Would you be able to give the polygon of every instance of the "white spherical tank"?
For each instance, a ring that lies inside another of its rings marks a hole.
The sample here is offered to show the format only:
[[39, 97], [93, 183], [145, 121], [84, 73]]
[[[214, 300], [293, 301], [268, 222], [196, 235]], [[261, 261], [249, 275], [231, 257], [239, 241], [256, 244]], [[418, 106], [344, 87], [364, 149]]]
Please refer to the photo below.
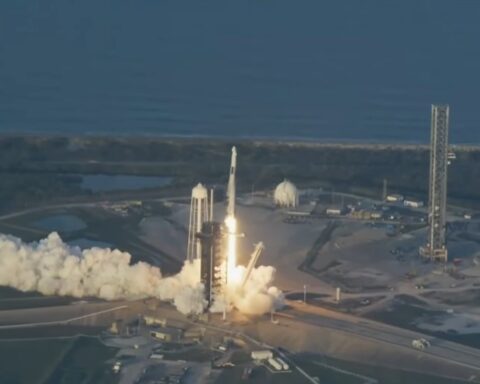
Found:
[[279, 206], [284, 207], [296, 207], [298, 204], [298, 191], [295, 185], [287, 180], [285, 180], [277, 186], [274, 192], [274, 203]]

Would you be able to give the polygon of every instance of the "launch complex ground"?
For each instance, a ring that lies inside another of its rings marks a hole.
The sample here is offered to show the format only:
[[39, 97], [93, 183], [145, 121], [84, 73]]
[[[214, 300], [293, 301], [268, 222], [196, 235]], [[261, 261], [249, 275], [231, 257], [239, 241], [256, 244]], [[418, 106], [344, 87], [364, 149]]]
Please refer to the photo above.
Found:
[[[299, 208], [282, 210], [273, 205], [272, 191], [276, 184], [272, 183], [268, 188], [242, 188], [237, 197], [238, 232], [246, 234], [238, 243], [238, 264], [247, 265], [254, 244], [264, 241], [265, 249], [257, 264], [276, 267], [275, 285], [285, 292], [285, 307], [272, 314], [248, 317], [233, 310], [222, 320], [222, 314], [196, 317], [184, 317], [169, 303], [152, 300], [114, 301], [108, 302], [93, 298], [47, 297], [31, 292], [22, 293], [9, 288], [0, 287], [0, 357], [4, 363], [0, 369], [0, 381], [25, 383], [40, 382], [83, 382], [116, 383], [151, 382], [152, 378], [179, 377], [186, 383], [234, 382], [271, 383], [313, 382], [328, 383], [400, 383], [404, 382], [443, 383], [478, 382], [480, 377], [480, 262], [480, 220], [473, 209], [449, 207], [447, 232], [450, 261], [447, 265], [423, 262], [418, 256], [418, 247], [424, 243], [426, 234], [426, 210], [366, 197], [349, 190], [343, 194], [327, 187], [298, 183], [301, 192]], [[131, 253], [133, 262], [142, 260], [159, 267], [165, 275], [177, 273], [185, 259], [190, 199], [184, 188], [171, 187], [125, 192], [114, 197], [104, 192], [81, 198], [55, 201], [9, 211], [0, 216], [0, 232], [20, 237], [25, 241], [38, 241], [53, 231], [58, 231], [64, 241], [82, 247], [114, 247]], [[249, 352], [267, 349], [288, 362], [289, 369], [278, 372], [266, 362], [254, 363]], [[182, 338], [174, 342], [160, 341], [149, 334], [158, 327], [147, 324], [148, 317], [166, 322], [165, 333], [181, 330]], [[366, 215], [327, 215], [325, 209], [352, 205]], [[225, 203], [219, 200], [215, 206], [215, 221], [224, 220]], [[411, 340], [427, 339], [432, 346], [424, 350], [413, 349]], [[112, 369], [119, 360], [121, 364], [120, 372], [115, 374]], [[371, 212], [382, 212], [382, 218], [373, 218]], [[399, 187], [391, 193], [409, 193]], [[152, 354], [162, 355], [162, 359], [151, 358]], [[212, 361], [224, 367], [214, 368]]]
[[[346, 194], [312, 190], [304, 193], [295, 213], [273, 207], [270, 191], [243, 194], [238, 197], [237, 214], [239, 230], [247, 236], [239, 242], [239, 264], [246, 264], [254, 244], [261, 240], [267, 246], [258, 264], [273, 265], [277, 270], [275, 284], [285, 292], [287, 300], [284, 309], [259, 317], [249, 317], [234, 311], [223, 320], [221, 314], [193, 318], [180, 315], [170, 304], [149, 300], [105, 302], [98, 299], [78, 299], [42, 296], [31, 293], [19, 293], [3, 287], [0, 292], [0, 339], [1, 357], [11, 369], [23, 363], [12, 361], [12, 346], [26, 343], [24, 348], [32, 353], [36, 342], [77, 339], [79, 334], [87, 335], [109, 351], [96, 371], [102, 382], [131, 383], [138, 379], [148, 382], [149, 375], [182, 375], [184, 382], [241, 382], [245, 369], [254, 366], [249, 354], [252, 350], [271, 349], [290, 363], [288, 371], [279, 373], [267, 364], [255, 368], [249, 382], [296, 383], [322, 382], [383, 383], [406, 382], [438, 383], [475, 382], [480, 378], [480, 313], [478, 309], [480, 268], [477, 264], [480, 224], [476, 218], [465, 219], [462, 211], [449, 210], [449, 242], [451, 258], [462, 260], [445, 268], [441, 264], [423, 263], [415, 253], [424, 238], [423, 209], [406, 209], [397, 205]], [[177, 272], [185, 257], [189, 197], [175, 196], [141, 201], [72, 203], [22, 211], [0, 217], [0, 230], [33, 241], [44, 237], [52, 230], [58, 230], [64, 240], [83, 247], [112, 246], [131, 252], [135, 261], [143, 260], [160, 267], [165, 274]], [[168, 351], [169, 343], [156, 341], [149, 335], [150, 327], [142, 320], [146, 315], [170, 321], [185, 334], [199, 332], [203, 335], [195, 347]], [[390, 213], [382, 220], [365, 220], [347, 216], [329, 217], [323, 214], [324, 208], [340, 202], [378, 209], [387, 205]], [[216, 369], [212, 368], [210, 359], [221, 359], [226, 355], [235, 367]], [[412, 348], [412, 339], [427, 338], [432, 346], [423, 352]], [[55, 356], [57, 365], [67, 364], [74, 347]], [[120, 359], [123, 365], [120, 374], [112, 374], [112, 365]], [[163, 361], [148, 358], [163, 346]], [[118, 319], [119, 334], [104, 332]], [[399, 232], [392, 236], [387, 232], [390, 224], [398, 224]], [[219, 202], [214, 212], [224, 212], [224, 204]], [[219, 350], [219, 346], [228, 344], [230, 352]], [[340, 301], [336, 300], [336, 288], [341, 288]], [[314, 212], [307, 217], [300, 212]]]

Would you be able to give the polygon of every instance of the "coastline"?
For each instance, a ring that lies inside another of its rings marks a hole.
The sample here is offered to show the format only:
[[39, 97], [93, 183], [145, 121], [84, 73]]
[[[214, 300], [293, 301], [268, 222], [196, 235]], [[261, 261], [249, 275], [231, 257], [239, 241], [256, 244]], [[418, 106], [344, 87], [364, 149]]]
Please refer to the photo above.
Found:
[[[11, 132], [0, 132], [0, 140], [9, 139], [19, 139], [23, 138], [36, 140], [49, 139], [75, 139], [88, 141], [92, 139], [117, 141], [120, 142], [125, 141], [138, 143], [143, 141], [173, 143], [183, 143], [188, 144], [195, 143], [204, 144], [223, 143], [231, 145], [236, 143], [241, 144], [248, 144], [258, 146], [285, 146], [293, 148], [322, 148], [345, 149], [387, 150], [391, 148], [398, 150], [429, 150], [431, 144], [423, 142], [397, 140], [397, 141], [368, 140], [352, 139], [329, 139], [302, 137], [249, 136], [189, 135], [150, 134], [140, 133], [122, 133], [118, 134], [113, 132], [109, 134], [77, 133], [44, 132], [40, 133], [30, 132], [23, 132], [19, 133]], [[450, 143], [450, 147], [455, 150], [466, 151], [476, 151], [480, 150], [480, 143], [455, 143]]]

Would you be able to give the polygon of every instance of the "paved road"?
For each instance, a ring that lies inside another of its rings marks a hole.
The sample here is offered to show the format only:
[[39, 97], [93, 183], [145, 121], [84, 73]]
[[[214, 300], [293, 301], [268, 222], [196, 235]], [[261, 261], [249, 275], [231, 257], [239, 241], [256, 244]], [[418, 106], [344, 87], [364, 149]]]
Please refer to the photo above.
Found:
[[92, 302], [81, 301], [68, 305], [47, 307], [6, 310], [0, 311], [0, 329], [29, 328], [36, 327], [49, 326], [59, 324], [65, 324], [88, 325], [92, 326], [109, 324], [107, 320], [117, 313], [123, 317], [138, 313], [142, 305], [140, 301], [125, 301], [103, 302], [96, 301]]
[[419, 333], [391, 326], [373, 321], [296, 302], [287, 302], [292, 309], [276, 314], [284, 320], [294, 322], [298, 321], [317, 326], [338, 330], [356, 335], [374, 341], [390, 344], [413, 351], [412, 340], [418, 338], [423, 337], [427, 339], [431, 342], [431, 347], [421, 353], [435, 357], [457, 365], [476, 370], [480, 373], [480, 350]]
[[55, 320], [35, 322], [27, 322], [16, 324], [0, 325], [0, 330], [10, 329], [27, 328], [31, 328], [43, 326], [63, 325], [68, 324], [76, 323], [80, 323], [85, 320], [103, 315], [108, 313], [115, 312], [129, 308], [125, 305], [120, 305], [112, 308], [103, 309], [92, 312], [88, 312], [78, 316], [66, 318]]

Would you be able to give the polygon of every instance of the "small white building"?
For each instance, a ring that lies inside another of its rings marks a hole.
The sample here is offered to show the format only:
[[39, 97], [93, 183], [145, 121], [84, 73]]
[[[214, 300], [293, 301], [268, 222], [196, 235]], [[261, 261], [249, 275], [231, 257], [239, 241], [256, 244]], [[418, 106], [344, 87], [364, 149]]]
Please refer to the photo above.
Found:
[[150, 331], [150, 335], [153, 339], [168, 342], [174, 341], [180, 339], [182, 335], [182, 329], [170, 328], [166, 327], [168, 328], [160, 328], [154, 329]]
[[383, 213], [379, 211], [372, 211], [370, 215], [371, 218], [374, 219], [379, 220], [377, 219], [382, 219], [383, 217]]
[[326, 210], [326, 214], [330, 216], [338, 216], [342, 214], [342, 210], [339, 208], [327, 208]]
[[390, 194], [386, 196], [386, 201], [389, 202], [400, 202], [404, 200], [404, 196], [399, 194]]
[[252, 351], [251, 354], [251, 358], [254, 360], [267, 360], [273, 358], [273, 352], [270, 350], [258, 350], [256, 351]]
[[348, 208], [347, 208], [343, 206], [330, 206], [325, 209], [325, 213], [329, 216], [337, 216], [344, 215], [348, 212]]
[[167, 327], [167, 319], [163, 318], [160, 318], [153, 316], [144, 315], [144, 320], [146, 325], [153, 326]]
[[423, 201], [415, 200], [404, 200], [404, 202], [403, 202], [405, 207], [419, 208], [424, 206], [424, 205]]

